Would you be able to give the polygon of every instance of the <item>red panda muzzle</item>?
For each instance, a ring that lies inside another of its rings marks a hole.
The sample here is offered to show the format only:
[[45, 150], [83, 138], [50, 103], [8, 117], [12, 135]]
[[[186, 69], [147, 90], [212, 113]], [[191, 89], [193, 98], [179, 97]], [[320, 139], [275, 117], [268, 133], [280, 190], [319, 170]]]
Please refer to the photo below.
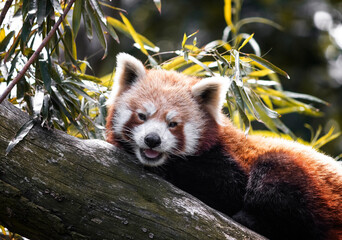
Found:
[[161, 157], [161, 153], [157, 151], [150, 149], [144, 149], [146, 150], [142, 150], [143, 155], [149, 159], [157, 159], [160, 155]]
[[161, 139], [157, 133], [152, 132], [152, 133], [147, 134], [144, 139], [145, 144], [149, 147], [152, 148], [158, 147], [161, 143]]

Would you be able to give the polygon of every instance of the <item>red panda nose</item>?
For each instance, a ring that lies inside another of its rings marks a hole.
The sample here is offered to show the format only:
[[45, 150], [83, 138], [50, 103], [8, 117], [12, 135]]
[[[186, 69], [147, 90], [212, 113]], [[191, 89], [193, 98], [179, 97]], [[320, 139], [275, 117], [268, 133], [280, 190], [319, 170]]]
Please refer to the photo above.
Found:
[[160, 145], [161, 144], [161, 140], [158, 134], [156, 133], [150, 133], [145, 136], [144, 141], [147, 146], [151, 148], [154, 148]]

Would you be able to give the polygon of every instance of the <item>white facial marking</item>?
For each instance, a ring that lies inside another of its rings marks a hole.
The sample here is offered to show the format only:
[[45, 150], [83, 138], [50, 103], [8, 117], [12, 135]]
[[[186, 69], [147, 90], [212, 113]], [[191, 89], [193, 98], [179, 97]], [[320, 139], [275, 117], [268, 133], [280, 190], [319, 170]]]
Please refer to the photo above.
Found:
[[[151, 119], [140, 125], [134, 128], [132, 132], [134, 142], [136, 143], [135, 153], [138, 158], [143, 164], [151, 166], [156, 166], [161, 165], [165, 162], [167, 158], [169, 153], [172, 153], [177, 145], [177, 139], [169, 130], [166, 123], [153, 119]], [[145, 136], [150, 133], [154, 133], [158, 134], [161, 140], [161, 144], [152, 149], [159, 152], [162, 154], [158, 160], [154, 161], [149, 161], [144, 158], [141, 154], [141, 149], [150, 149], [145, 143]]]
[[186, 122], [184, 126], [185, 144], [185, 154], [193, 154], [196, 152], [198, 143], [199, 142], [200, 134], [199, 126], [196, 126], [196, 124], [189, 122], [187, 124]]
[[116, 113], [113, 120], [114, 120], [114, 125], [113, 123], [114, 128], [114, 132], [119, 135], [122, 135], [124, 126], [129, 120], [131, 118], [132, 112], [126, 105], [121, 105], [116, 111]]
[[161, 139], [161, 144], [157, 147], [154, 150], [162, 152], [170, 152], [176, 146], [177, 140], [175, 136], [168, 130], [166, 123], [151, 119], [133, 129], [133, 138], [134, 140], [140, 148], [144, 148], [145, 149], [150, 148], [145, 144], [144, 139], [146, 135], [153, 132], [157, 134], [158, 134]]
[[167, 113], [166, 117], [166, 121], [170, 122], [172, 119], [178, 115], [177, 111], [171, 110], [171, 111]]
[[146, 102], [148, 103], [144, 103], [143, 105], [145, 109], [148, 116], [152, 116], [156, 111], [156, 109], [155, 105], [151, 102]]

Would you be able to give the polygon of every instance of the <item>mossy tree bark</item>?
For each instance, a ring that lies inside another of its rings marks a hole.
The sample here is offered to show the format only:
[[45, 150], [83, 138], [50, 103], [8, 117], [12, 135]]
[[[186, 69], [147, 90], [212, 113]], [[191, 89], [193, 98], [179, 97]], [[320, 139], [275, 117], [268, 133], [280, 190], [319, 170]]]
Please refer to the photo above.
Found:
[[263, 239], [262, 237], [237, 224], [222, 214], [212, 209], [190, 195], [176, 188], [162, 179], [145, 171], [142, 167], [120, 151], [104, 141], [94, 140], [81, 140], [56, 130], [47, 130], [36, 124], [26, 137], [5, 157], [5, 149], [20, 127], [29, 120], [28, 116], [6, 101], [0, 105], [0, 223], [6, 226], [11, 230], [32, 239]]

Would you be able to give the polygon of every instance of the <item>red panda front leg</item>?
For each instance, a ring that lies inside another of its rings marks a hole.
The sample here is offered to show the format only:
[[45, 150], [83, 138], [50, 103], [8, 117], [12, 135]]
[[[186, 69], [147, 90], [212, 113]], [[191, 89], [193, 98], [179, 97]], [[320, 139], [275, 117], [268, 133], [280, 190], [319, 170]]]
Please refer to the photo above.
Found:
[[314, 195], [310, 185], [309, 184], [310, 180], [303, 170], [294, 164], [290, 157], [283, 153], [270, 153], [262, 156], [257, 160], [251, 169], [247, 185], [243, 209], [233, 216], [235, 220], [255, 231], [271, 239], [296, 239], [300, 240], [309, 239], [326, 239], [328, 225], [315, 209], [320, 209], [317, 205], [319, 197]]

